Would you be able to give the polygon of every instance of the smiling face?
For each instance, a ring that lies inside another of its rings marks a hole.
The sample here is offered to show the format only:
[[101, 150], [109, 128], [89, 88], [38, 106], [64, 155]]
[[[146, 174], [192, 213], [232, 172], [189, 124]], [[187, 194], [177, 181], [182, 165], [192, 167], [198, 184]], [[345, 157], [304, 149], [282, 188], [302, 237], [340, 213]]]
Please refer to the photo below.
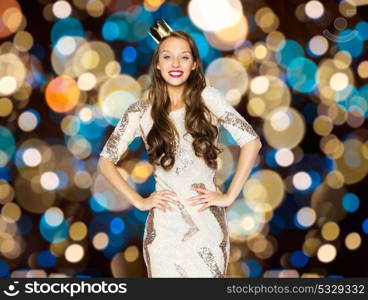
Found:
[[174, 37], [170, 37], [163, 41], [160, 45], [159, 53], [159, 57], [157, 67], [160, 71], [162, 76], [167, 84], [174, 86], [179, 86], [185, 83], [190, 74], [190, 72], [196, 68], [196, 63], [193, 58], [189, 43], [185, 40], [181, 38]]

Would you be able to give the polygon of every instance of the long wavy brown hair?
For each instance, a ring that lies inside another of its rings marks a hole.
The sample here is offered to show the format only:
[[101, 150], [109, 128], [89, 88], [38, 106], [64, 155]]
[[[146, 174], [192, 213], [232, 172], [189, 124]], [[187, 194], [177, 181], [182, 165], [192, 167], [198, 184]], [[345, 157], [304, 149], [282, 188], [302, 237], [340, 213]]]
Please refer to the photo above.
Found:
[[212, 118], [209, 110], [204, 103], [201, 94], [206, 85], [202, 62], [200, 58], [198, 49], [192, 37], [184, 31], [179, 30], [175, 30], [161, 40], [159, 45], [154, 52], [150, 66], [150, 70], [152, 81], [148, 94], [149, 101], [152, 105], [151, 114], [153, 121], [153, 125], [147, 136], [148, 151], [148, 159], [150, 163], [160, 165], [166, 170], [170, 170], [173, 166], [175, 162], [175, 155], [177, 148], [177, 144], [174, 137], [180, 137], [174, 125], [169, 118], [169, 111], [170, 101], [166, 83], [160, 72], [156, 67], [159, 59], [159, 51], [162, 41], [170, 37], [176, 37], [184, 39], [189, 43], [194, 61], [197, 62], [196, 68], [191, 71], [186, 83], [186, 89], [183, 96], [186, 108], [185, 122], [186, 134], [190, 134], [193, 138], [192, 146], [196, 156], [203, 157], [207, 165], [211, 168], [217, 169], [217, 155], [224, 150], [217, 147], [214, 142], [218, 135], [218, 128], [212, 124]]

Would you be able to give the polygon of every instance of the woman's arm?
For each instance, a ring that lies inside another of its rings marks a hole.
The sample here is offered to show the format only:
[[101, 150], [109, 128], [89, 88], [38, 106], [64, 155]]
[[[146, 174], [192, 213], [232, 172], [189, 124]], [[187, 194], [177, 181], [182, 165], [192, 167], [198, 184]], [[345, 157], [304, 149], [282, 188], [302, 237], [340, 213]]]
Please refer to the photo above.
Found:
[[129, 184], [121, 175], [118, 171], [114, 163], [101, 155], [98, 161], [98, 168], [101, 174], [106, 177], [106, 178], [123, 196], [127, 201], [138, 209], [142, 210], [143, 199]]
[[218, 119], [219, 123], [221, 124], [229, 131], [236, 142], [241, 147], [240, 155], [236, 172], [227, 192], [225, 194], [227, 198], [224, 202], [229, 202], [229, 206], [235, 200], [242, 189], [252, 169], [262, 144], [258, 135], [253, 128], [242, 115], [239, 114], [228, 102], [220, 90], [210, 86], [208, 86], [203, 90], [202, 94], [204, 101], [207, 106], [214, 114]]
[[140, 136], [139, 123], [140, 125], [140, 112], [143, 108], [144, 103], [143, 100], [138, 100], [128, 106], [104, 146], [100, 154], [97, 167], [102, 175], [118, 190], [129, 203], [138, 208], [141, 207], [143, 198], [130, 186], [117, 169], [117, 165], [121, 157], [127, 150], [129, 145], [135, 138]]
[[259, 138], [251, 141], [242, 146], [240, 152], [239, 159], [235, 175], [226, 193], [229, 199], [229, 205], [231, 205], [236, 199], [243, 187], [249, 176], [262, 145]]

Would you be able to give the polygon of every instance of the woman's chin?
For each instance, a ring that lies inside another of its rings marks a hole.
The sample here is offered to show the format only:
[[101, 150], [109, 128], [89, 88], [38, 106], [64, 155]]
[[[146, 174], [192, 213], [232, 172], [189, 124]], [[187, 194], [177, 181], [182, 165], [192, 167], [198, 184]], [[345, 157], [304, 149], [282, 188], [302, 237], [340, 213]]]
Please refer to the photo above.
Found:
[[186, 80], [166, 80], [166, 83], [171, 86], [175, 86], [176, 87], [184, 85], [186, 82]]

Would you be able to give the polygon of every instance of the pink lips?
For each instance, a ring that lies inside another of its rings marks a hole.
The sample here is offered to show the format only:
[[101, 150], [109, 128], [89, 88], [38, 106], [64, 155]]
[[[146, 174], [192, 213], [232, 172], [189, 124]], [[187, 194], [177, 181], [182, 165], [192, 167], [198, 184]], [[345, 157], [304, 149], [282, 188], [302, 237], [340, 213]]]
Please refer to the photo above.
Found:
[[171, 77], [177, 78], [182, 76], [183, 74], [183, 72], [181, 71], [170, 71], [169, 74]]

